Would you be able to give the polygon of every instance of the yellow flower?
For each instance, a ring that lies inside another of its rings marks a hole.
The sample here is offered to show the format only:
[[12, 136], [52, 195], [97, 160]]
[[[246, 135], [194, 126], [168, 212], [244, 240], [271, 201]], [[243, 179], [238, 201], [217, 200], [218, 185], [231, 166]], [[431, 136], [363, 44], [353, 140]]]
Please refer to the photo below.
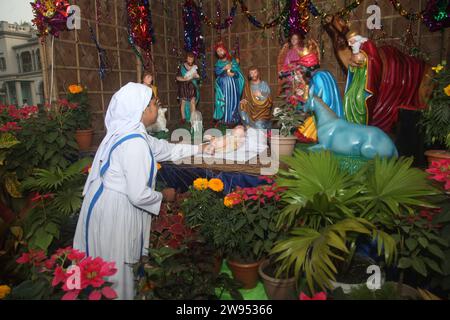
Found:
[[219, 179], [211, 179], [208, 184], [208, 187], [212, 190], [216, 192], [222, 192], [224, 189], [224, 183]]
[[234, 203], [233, 199], [230, 197], [226, 196], [224, 199], [224, 205], [229, 208], [232, 208]]
[[160, 163], [157, 163], [156, 167], [157, 165], [157, 170], [159, 170], [163, 167], [162, 166]]
[[438, 73], [444, 69], [444, 65], [443, 67], [441, 64], [437, 65], [436, 67], [432, 67], [432, 70], [436, 72], [437, 73]]
[[10, 294], [11, 290], [11, 288], [10, 287], [6, 285], [2, 285], [1, 287], [0, 285], [0, 299], [4, 299], [6, 296]]
[[79, 85], [70, 85], [68, 89], [71, 94], [77, 94], [82, 92], [83, 90], [83, 88]]
[[445, 89], [444, 87], [444, 91], [447, 96], [450, 96], [450, 83]]
[[196, 190], [202, 191], [207, 189], [208, 187], [208, 181], [207, 179], [199, 178], [194, 181], [193, 185]]

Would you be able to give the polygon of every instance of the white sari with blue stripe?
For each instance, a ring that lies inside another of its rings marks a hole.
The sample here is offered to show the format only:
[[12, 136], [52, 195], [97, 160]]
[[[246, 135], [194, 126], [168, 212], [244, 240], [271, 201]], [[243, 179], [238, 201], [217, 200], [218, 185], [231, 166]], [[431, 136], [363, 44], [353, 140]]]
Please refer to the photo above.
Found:
[[[91, 173], [85, 189], [85, 195], [74, 239], [74, 248], [85, 252], [91, 257], [100, 257], [105, 260], [115, 262], [118, 272], [108, 280], [114, 283], [113, 287], [116, 291], [119, 299], [131, 300], [135, 297], [133, 271], [130, 264], [138, 262], [141, 256], [146, 254], [149, 243], [152, 214], [158, 216], [162, 200], [162, 194], [155, 190], [156, 166], [157, 162], [168, 161], [173, 161], [190, 156], [198, 152], [198, 147], [187, 145], [174, 145], [147, 135], [144, 125], [138, 121], [136, 129], [110, 137], [106, 148], [101, 145], [94, 163], [99, 165]], [[117, 102], [111, 108], [126, 108], [129, 106]], [[144, 99], [139, 104], [148, 104], [148, 99]], [[131, 104], [130, 108], [137, 107]], [[145, 87], [134, 87], [139, 89]]]

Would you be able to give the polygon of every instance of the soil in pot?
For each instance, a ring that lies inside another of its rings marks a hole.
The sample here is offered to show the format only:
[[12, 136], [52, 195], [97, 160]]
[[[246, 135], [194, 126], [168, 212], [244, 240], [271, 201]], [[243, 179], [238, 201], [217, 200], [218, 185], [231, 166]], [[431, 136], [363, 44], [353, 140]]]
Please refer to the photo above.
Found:
[[242, 284], [242, 289], [252, 289], [256, 287], [259, 279], [258, 270], [259, 266], [262, 262], [248, 263], [246, 264], [231, 260], [228, 260], [227, 263], [229, 267], [232, 272], [234, 279], [238, 281]]
[[260, 265], [259, 270], [259, 274], [263, 282], [266, 294], [270, 300], [297, 300], [296, 287], [296, 281], [294, 277], [286, 279], [282, 279], [276, 278], [276, 267], [273, 263], [272, 265], [268, 259]]

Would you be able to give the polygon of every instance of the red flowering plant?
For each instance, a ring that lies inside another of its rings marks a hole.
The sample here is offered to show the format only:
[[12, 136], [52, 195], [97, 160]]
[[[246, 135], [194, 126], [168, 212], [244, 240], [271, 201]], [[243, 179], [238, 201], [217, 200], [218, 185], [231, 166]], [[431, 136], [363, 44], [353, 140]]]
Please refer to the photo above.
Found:
[[276, 224], [276, 218], [280, 211], [280, 207], [281, 193], [285, 190], [274, 183], [272, 179], [263, 176], [263, 178], [267, 184], [249, 188], [237, 188], [231, 193], [224, 198], [224, 205], [229, 208], [230, 214], [234, 222], [230, 232], [231, 236], [236, 239], [236, 246], [230, 250], [230, 255], [233, 260], [247, 263], [260, 261], [263, 258], [270, 252], [274, 244], [280, 237], [280, 230]]
[[117, 298], [117, 294], [112, 287], [113, 284], [106, 279], [117, 273], [114, 262], [107, 262], [100, 258], [87, 257], [84, 253], [69, 247], [59, 249], [52, 255], [48, 257], [43, 250], [30, 250], [22, 254], [16, 261], [20, 265], [29, 272], [29, 279], [13, 288], [9, 299], [50, 299], [73, 300], [81, 299], [96, 300], [104, 299], [109, 300]]
[[431, 167], [427, 170], [426, 171], [430, 174], [429, 179], [436, 181], [443, 184], [445, 191], [449, 191], [450, 189], [450, 160], [448, 159], [442, 159], [444, 160], [437, 161], [433, 161]]
[[153, 248], [169, 247], [175, 249], [179, 249], [184, 244], [195, 238], [193, 230], [186, 225], [184, 215], [179, 210], [179, 204], [168, 204], [164, 203], [159, 215], [152, 223], [151, 240]]

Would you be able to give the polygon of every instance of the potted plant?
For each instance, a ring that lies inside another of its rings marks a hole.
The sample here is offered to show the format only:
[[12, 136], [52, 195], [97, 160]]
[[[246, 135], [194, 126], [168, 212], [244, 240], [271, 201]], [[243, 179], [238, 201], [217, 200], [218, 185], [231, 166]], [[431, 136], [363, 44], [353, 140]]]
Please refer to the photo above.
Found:
[[89, 111], [88, 99], [87, 94], [87, 89], [79, 85], [70, 85], [68, 89], [69, 91], [67, 98], [68, 98], [69, 103], [73, 104], [72, 113], [73, 118], [75, 127], [76, 128], [75, 137], [79, 147], [79, 150], [84, 152], [89, 150], [91, 148], [93, 135], [94, 130], [91, 125], [91, 115]]
[[215, 267], [215, 273], [218, 274], [222, 266], [223, 258], [227, 252], [228, 248], [233, 247], [237, 244], [237, 240], [232, 237], [229, 231], [232, 227], [234, 223], [230, 216], [226, 214], [222, 192], [224, 188], [223, 182], [219, 179], [209, 179], [200, 178], [195, 180], [188, 193], [188, 195], [181, 205], [181, 210], [185, 217], [187, 225], [198, 232], [202, 239], [212, 247], [214, 251]]
[[278, 124], [279, 128], [279, 133], [271, 135], [271, 150], [274, 155], [283, 156], [288, 156], [292, 155], [294, 149], [298, 138], [294, 133], [302, 122], [302, 117], [300, 113], [296, 110], [296, 106], [286, 103], [279, 107], [275, 108], [273, 114], [275, 119]]
[[443, 63], [432, 69], [435, 71], [435, 76], [433, 80], [435, 84], [432, 95], [428, 103], [428, 108], [424, 111], [419, 125], [425, 136], [425, 141], [427, 145], [441, 148], [445, 147], [446, 149], [430, 150], [425, 153], [428, 159], [429, 164], [431, 165], [433, 161], [437, 161], [443, 159], [450, 159], [450, 110], [449, 106], [450, 94], [450, 72], [446, 62], [444, 61]]
[[275, 218], [279, 211], [280, 189], [277, 185], [263, 185], [252, 188], [238, 188], [233, 192], [224, 198], [224, 205], [229, 208], [230, 214], [234, 222], [230, 232], [232, 237], [238, 240], [237, 244], [234, 248], [230, 248], [227, 262], [235, 278], [240, 281], [245, 289], [250, 289], [255, 287], [258, 281], [258, 271], [262, 262], [268, 254], [279, 237], [279, 232], [276, 227], [276, 222]]
[[338, 159], [330, 152], [308, 153], [296, 151], [293, 158], [284, 158], [289, 170], [281, 172], [276, 180], [279, 186], [287, 188], [281, 197], [286, 206], [278, 217], [278, 224], [291, 227], [289, 238], [277, 242], [272, 252], [279, 255], [278, 260], [282, 265], [278, 272], [283, 272], [294, 266], [297, 280], [304, 275], [309, 288], [313, 292], [333, 287], [332, 282], [336, 282], [336, 277], [339, 272], [338, 264], [343, 262], [349, 265], [357, 250], [358, 240], [368, 238], [377, 243], [376, 247], [377, 255], [385, 260], [387, 265], [396, 263], [396, 252], [400, 249], [390, 230], [385, 228], [380, 217], [397, 217], [406, 213], [412, 213], [418, 206], [433, 207], [424, 197], [438, 194], [436, 190], [430, 185], [425, 173], [419, 169], [411, 168], [412, 159], [377, 159], [353, 175], [340, 168]]

